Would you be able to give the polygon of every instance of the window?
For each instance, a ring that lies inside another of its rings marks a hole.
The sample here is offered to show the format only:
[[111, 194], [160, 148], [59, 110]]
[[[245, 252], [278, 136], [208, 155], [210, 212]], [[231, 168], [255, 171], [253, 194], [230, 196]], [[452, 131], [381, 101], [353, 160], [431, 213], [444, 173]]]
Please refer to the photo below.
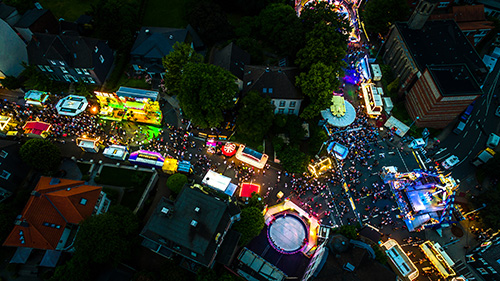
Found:
[[104, 63], [104, 58], [101, 54], [99, 57], [99, 60], [102, 62], [100, 63]]
[[483, 268], [477, 268], [478, 271], [483, 275], [488, 274], [488, 272]]
[[446, 8], [449, 4], [449, 2], [440, 2], [437, 8]]
[[41, 71], [46, 71], [44, 66], [42, 65], [38, 65], [38, 66]]
[[49, 60], [49, 61], [52, 65], [56, 65], [56, 62], [53, 60]]
[[89, 69], [81, 69], [85, 75], [90, 75], [89, 71], [87, 70]]
[[267, 93], [267, 88], [263, 88], [262, 92], [265, 93]]
[[95, 47], [95, 53], [99, 52], [98, 51], [98, 47], [96, 45]]
[[71, 82], [69, 77], [67, 76], [69, 75], [63, 75], [63, 77], [67, 82]]
[[286, 103], [286, 101], [280, 101], [279, 106], [280, 107], [285, 107]]
[[60, 67], [60, 70], [64, 73], [68, 73], [68, 72], [65, 67]]
[[278, 114], [284, 114], [284, 109], [282, 108], [278, 110]]
[[64, 61], [59, 61], [59, 64], [63, 66], [65, 66], [65, 65]]
[[2, 150], [0, 153], [0, 157], [2, 158], [6, 158], [8, 154], [6, 151]]
[[269, 88], [269, 93], [273, 93], [273, 88]]
[[293, 107], [292, 108], [296, 106], [296, 101], [291, 101], [289, 107]]
[[6, 179], [7, 180], [10, 176], [11, 174], [8, 172], [4, 170], [3, 169], [1, 176], [0, 174], [0, 178]]
[[291, 114], [289, 115], [294, 114], [294, 109], [288, 109], [288, 114]]
[[275, 103], [275, 101], [273, 100], [271, 100], [271, 104], [274, 105]]
[[191, 254], [193, 257], [197, 257], [197, 254], [195, 252], [191, 252]]
[[83, 72], [79, 69], [81, 68], [75, 68], [76, 73], [81, 75], [82, 73]]
[[86, 204], [88, 200], [84, 198], [81, 198], [80, 203], [82, 205], [86, 205]]
[[91, 84], [95, 84], [96, 82], [93, 78], [89, 77], [88, 76], [88, 80]]
[[53, 72], [53, 70], [50, 66], [46, 65], [48, 66], [45, 66], [46, 70], [49, 72]]
[[87, 77], [82, 77], [81, 79], [84, 83], [88, 83]]

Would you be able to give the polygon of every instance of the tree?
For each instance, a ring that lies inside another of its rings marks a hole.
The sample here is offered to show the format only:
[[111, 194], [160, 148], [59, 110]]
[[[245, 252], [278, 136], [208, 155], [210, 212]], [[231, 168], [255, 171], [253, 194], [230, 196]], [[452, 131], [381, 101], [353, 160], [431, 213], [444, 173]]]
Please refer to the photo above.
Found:
[[189, 16], [189, 23], [194, 27], [205, 42], [211, 45], [217, 42], [229, 39], [233, 36], [233, 32], [232, 27], [229, 23], [226, 14], [218, 4], [207, 1], [199, 1], [192, 9]]
[[6, 88], [10, 90], [14, 90], [19, 88], [22, 87], [23, 84], [21, 80], [13, 76], [6, 76], [1, 82], [2, 85]]
[[131, 210], [121, 205], [111, 207], [107, 213], [89, 217], [80, 223], [80, 229], [76, 238], [75, 245], [75, 257], [79, 260], [87, 260], [89, 264], [94, 263], [100, 264], [109, 263], [116, 265], [124, 259], [130, 256], [134, 243], [130, 243], [136, 239], [137, 232], [139, 225], [137, 217], [133, 214]]
[[83, 281], [92, 280], [93, 268], [89, 267], [87, 261], [83, 260], [80, 260], [80, 257], [74, 257], [63, 265], [56, 267], [54, 274], [50, 279], [52, 281]]
[[180, 105], [184, 112], [191, 120], [195, 124], [203, 128], [218, 127], [224, 120], [223, 112], [234, 107], [234, 103], [233, 99], [238, 90], [236, 82], [236, 77], [229, 72], [215, 65], [199, 63], [188, 63], [185, 67], [182, 75], [181, 88], [178, 97]]
[[385, 36], [389, 30], [389, 27], [394, 23], [398, 21], [405, 21], [408, 17], [410, 13], [410, 9], [407, 1], [393, 0], [371, 0], [366, 4], [365, 9], [362, 14], [365, 24], [367, 31], [381, 34]]
[[44, 139], [30, 139], [20, 147], [20, 155], [22, 160], [26, 163], [34, 168], [43, 172], [44, 173], [55, 171], [58, 167], [60, 163], [61, 159], [61, 153], [59, 148], [54, 144], [48, 140]]
[[175, 195], [179, 194], [182, 189], [187, 182], [188, 184], [188, 179], [186, 175], [179, 173], [178, 173], [171, 175], [167, 180], [166, 185]]
[[234, 229], [242, 234], [239, 242], [242, 246], [247, 244], [255, 237], [260, 234], [265, 224], [263, 215], [261, 210], [256, 207], [250, 207], [244, 208], [241, 212], [241, 220], [235, 223]]
[[350, 28], [347, 21], [341, 17], [339, 13], [336, 12], [336, 8], [331, 4], [326, 1], [322, 1], [318, 2], [310, 2], [302, 9], [301, 13], [300, 18], [304, 27], [304, 30], [309, 31], [313, 29], [317, 24], [322, 23], [326, 23], [334, 29], [340, 31], [344, 33], [348, 33]]
[[169, 95], [178, 95], [181, 90], [180, 85], [182, 79], [182, 75], [184, 67], [189, 63], [199, 63], [203, 61], [203, 57], [197, 53], [186, 43], [176, 42], [173, 47], [173, 49], [168, 55], [163, 58], [163, 65], [166, 71], [164, 76], [165, 86]]
[[300, 20], [297, 16], [295, 11], [290, 5], [275, 3], [267, 6], [259, 15], [256, 20], [256, 22], [259, 32], [259, 37], [274, 47], [281, 55], [294, 55], [302, 47], [303, 37], [302, 26]]
[[305, 108], [301, 114], [301, 117], [305, 119], [311, 119], [317, 116], [321, 111], [330, 107], [332, 103], [332, 92], [337, 89], [339, 85], [338, 74], [339, 76], [338, 70], [334, 67], [326, 65], [319, 61], [318, 63], [314, 64], [309, 71], [300, 73], [296, 80], [296, 84], [309, 99], [310, 103]]
[[242, 100], [242, 107], [239, 109], [236, 121], [236, 126], [238, 134], [243, 140], [247, 140], [250, 142], [257, 142], [262, 141], [272, 124], [274, 116], [274, 108], [269, 97], [264, 97], [259, 93], [255, 91], [250, 91]]
[[264, 203], [259, 193], [255, 192], [254, 191], [251, 195], [251, 197], [249, 198], [247, 206], [250, 207], [255, 207], [262, 211], [264, 208]]
[[306, 167], [310, 159], [296, 146], [285, 146], [279, 151], [277, 151], [277, 155], [281, 162], [283, 169], [289, 172], [294, 173], [302, 173], [306, 171]]

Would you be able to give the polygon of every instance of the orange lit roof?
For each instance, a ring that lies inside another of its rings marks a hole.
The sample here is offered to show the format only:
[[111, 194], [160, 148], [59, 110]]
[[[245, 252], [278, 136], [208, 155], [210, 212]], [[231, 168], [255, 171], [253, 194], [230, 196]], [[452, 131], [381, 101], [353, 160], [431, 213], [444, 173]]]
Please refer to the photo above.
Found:
[[45, 177], [41, 177], [11, 233], [3, 244], [4, 246], [23, 247], [27, 247], [41, 249], [56, 249], [57, 246], [67, 224], [77, 224], [91, 215], [99, 197], [102, 187], [86, 185], [84, 181], [79, 181], [64, 179], [60, 179]]

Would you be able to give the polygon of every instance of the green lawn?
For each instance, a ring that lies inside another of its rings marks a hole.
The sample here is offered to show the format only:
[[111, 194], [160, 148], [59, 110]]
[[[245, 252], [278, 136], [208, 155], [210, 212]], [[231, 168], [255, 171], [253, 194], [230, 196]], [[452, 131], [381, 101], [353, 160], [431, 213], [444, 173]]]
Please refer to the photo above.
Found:
[[92, 4], [98, 1], [94, 0], [63, 0], [65, 1], [57, 0], [39, 0], [39, 1], [43, 8], [51, 10], [54, 15], [57, 19], [62, 18], [68, 21], [74, 21], [78, 19], [81, 15], [90, 10], [91, 4]]
[[187, 14], [189, 10], [190, 4], [195, 2], [192, 0], [146, 0], [147, 2], [142, 26], [147, 26], [167, 27], [178, 28], [185, 28], [188, 23], [187, 20]]

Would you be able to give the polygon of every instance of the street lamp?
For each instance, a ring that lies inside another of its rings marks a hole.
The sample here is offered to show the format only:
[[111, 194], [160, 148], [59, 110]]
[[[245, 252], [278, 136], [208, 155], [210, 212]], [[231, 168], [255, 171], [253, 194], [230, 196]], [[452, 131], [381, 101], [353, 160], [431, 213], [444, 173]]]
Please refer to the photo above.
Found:
[[409, 127], [409, 131], [411, 128], [414, 124], [419, 118], [419, 116], [416, 116], [415, 120], [413, 121]]

